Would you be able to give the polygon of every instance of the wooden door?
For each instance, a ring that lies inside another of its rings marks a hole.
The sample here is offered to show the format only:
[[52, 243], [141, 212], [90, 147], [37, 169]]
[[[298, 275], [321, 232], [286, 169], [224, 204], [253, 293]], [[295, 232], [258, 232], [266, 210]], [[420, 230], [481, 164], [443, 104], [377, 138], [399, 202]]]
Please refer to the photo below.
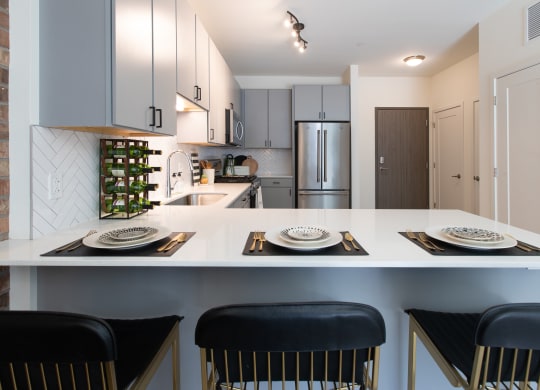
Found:
[[496, 118], [495, 167], [496, 173], [495, 188], [496, 219], [502, 222], [540, 233], [540, 208], [537, 203], [540, 196], [540, 155], [539, 151], [540, 143], [540, 134], [538, 130], [540, 121], [540, 64], [539, 64], [496, 79]]
[[442, 209], [457, 209], [464, 210], [464, 142], [463, 113], [462, 106], [456, 106], [439, 110], [434, 112], [435, 132], [435, 191], [436, 207]]
[[376, 208], [383, 209], [421, 209], [429, 207], [429, 177], [428, 173], [429, 147], [428, 108], [376, 108], [376, 159], [375, 163], [376, 189]]

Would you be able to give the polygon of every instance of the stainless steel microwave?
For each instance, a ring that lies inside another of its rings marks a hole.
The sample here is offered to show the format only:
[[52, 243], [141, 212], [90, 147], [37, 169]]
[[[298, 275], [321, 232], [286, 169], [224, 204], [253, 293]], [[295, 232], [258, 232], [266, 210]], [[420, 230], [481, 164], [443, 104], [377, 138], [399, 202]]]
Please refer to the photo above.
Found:
[[240, 119], [239, 115], [235, 111], [231, 109], [226, 109], [225, 112], [226, 134], [226, 140], [227, 144], [232, 145], [239, 146], [243, 146], [244, 138], [244, 126]]

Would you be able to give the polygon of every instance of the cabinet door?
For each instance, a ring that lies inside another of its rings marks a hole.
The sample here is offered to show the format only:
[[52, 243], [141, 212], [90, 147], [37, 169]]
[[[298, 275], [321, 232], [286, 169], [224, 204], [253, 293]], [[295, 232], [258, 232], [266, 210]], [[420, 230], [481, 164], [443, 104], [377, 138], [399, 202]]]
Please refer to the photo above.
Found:
[[196, 62], [196, 85], [199, 90], [199, 94], [196, 103], [205, 109], [209, 109], [210, 99], [210, 83], [209, 79], [210, 77], [209, 54], [209, 37], [207, 32], [199, 18], [196, 17], [196, 56], [195, 54]]
[[287, 89], [279, 90], [268, 90], [268, 132], [269, 134], [268, 147], [275, 148], [292, 148], [291, 113], [292, 105], [291, 90]]
[[262, 191], [263, 201], [263, 208], [292, 208], [292, 188], [278, 187], [263, 187]]
[[302, 85], [294, 87], [294, 120], [299, 121], [322, 120], [322, 89], [320, 85]]
[[263, 148], [267, 147], [268, 133], [268, 90], [264, 89], [250, 89], [248, 90], [244, 90], [244, 99], [245, 141], [244, 148]]
[[112, 88], [113, 96], [113, 124], [135, 129], [152, 130], [152, 112], [150, 108], [153, 104], [152, 99], [153, 88], [152, 65], [152, 4], [146, 0], [116, 0], [114, 4], [113, 41], [113, 72], [112, 76], [113, 84]]
[[345, 85], [326, 85], [322, 87], [322, 96], [323, 118], [326, 121], [350, 121], [350, 99], [349, 86]]
[[195, 97], [196, 72], [195, 47], [196, 17], [187, 0], [177, 0], [177, 88], [177, 92], [190, 101], [194, 101]]
[[225, 145], [225, 110], [227, 97], [227, 83], [225, 82], [227, 74], [227, 65], [224, 59], [213, 42], [210, 40], [210, 81], [212, 87], [210, 93], [210, 105], [208, 129], [208, 142]]
[[158, 123], [155, 132], [171, 135], [176, 135], [176, 111], [175, 107], [176, 89], [176, 39], [175, 0], [153, 0], [153, 20], [154, 18], [153, 30], [154, 38], [153, 43], [154, 57], [153, 55], [154, 69], [153, 73], [154, 81], [154, 106], [159, 110], [156, 120]]

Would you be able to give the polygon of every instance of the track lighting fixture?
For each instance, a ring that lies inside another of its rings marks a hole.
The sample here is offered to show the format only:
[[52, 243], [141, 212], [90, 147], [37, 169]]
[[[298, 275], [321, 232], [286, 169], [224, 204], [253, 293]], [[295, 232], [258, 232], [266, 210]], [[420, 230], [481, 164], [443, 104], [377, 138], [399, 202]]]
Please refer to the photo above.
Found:
[[294, 46], [298, 48], [299, 52], [304, 52], [307, 48], [307, 41], [301, 37], [301, 32], [305, 27], [303, 23], [299, 22], [298, 18], [290, 12], [288, 10], [287, 13], [288, 17], [285, 21], [285, 26], [291, 28], [291, 34], [294, 39]]

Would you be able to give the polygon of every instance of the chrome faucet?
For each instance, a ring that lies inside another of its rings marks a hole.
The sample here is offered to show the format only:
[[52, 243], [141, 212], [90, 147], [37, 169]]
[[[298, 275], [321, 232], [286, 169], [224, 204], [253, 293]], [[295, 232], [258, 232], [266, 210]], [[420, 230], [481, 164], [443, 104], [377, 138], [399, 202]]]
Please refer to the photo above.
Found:
[[185, 151], [181, 150], [176, 150], [169, 154], [167, 158], [167, 173], [166, 171], [167, 176], [166, 180], [167, 184], [166, 183], [167, 189], [167, 195], [166, 193], [167, 198], [171, 198], [172, 189], [173, 191], [175, 185], [171, 186], [171, 170], [170, 165], [171, 157], [176, 154], [180, 153], [184, 155], [186, 158], [188, 162], [190, 170], [193, 174], [194, 170], [194, 167], [190, 156]]

